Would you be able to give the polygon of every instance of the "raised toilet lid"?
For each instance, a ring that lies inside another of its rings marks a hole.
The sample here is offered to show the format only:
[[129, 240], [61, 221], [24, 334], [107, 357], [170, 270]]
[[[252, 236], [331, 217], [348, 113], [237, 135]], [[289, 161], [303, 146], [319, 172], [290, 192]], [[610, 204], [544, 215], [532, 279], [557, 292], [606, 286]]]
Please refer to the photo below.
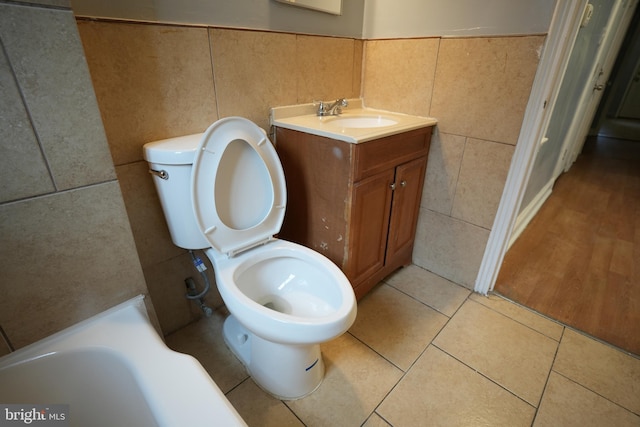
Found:
[[249, 120], [238, 117], [229, 117], [216, 122], [207, 129], [196, 152], [192, 170], [191, 185], [193, 206], [198, 226], [214, 249], [230, 255], [268, 240], [280, 230], [284, 217], [286, 202], [286, 187], [283, 170], [275, 149], [262, 129]]

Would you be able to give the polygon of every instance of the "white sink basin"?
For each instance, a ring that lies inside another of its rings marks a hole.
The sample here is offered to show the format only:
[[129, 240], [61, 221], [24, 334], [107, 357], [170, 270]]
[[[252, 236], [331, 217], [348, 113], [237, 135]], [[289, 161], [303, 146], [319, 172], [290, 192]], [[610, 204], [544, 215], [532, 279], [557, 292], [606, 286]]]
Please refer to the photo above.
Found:
[[270, 112], [270, 124], [274, 126], [347, 142], [355, 144], [424, 127], [434, 126], [437, 122], [434, 118], [409, 115], [385, 110], [381, 110], [364, 107], [361, 99], [348, 99], [348, 105], [339, 116], [317, 116], [317, 105], [312, 103], [272, 108]]
[[397, 124], [398, 121], [380, 116], [360, 116], [356, 117], [339, 117], [325, 121], [327, 124], [343, 128], [374, 128], [390, 126]]

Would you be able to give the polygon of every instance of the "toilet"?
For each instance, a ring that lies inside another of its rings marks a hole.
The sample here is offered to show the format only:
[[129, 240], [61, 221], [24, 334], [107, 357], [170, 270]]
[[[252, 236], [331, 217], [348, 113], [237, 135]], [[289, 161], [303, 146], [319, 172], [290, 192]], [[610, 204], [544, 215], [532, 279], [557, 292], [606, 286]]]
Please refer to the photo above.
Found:
[[144, 158], [148, 162], [174, 244], [185, 249], [204, 249], [214, 268], [217, 287], [230, 314], [224, 321], [223, 332], [225, 342], [259, 386], [277, 398], [288, 400], [301, 398], [314, 391], [322, 381], [325, 372], [319, 344], [341, 336], [353, 323], [356, 316], [356, 300], [350, 282], [339, 268], [324, 256], [304, 246], [275, 237], [281, 227], [286, 207], [286, 187], [282, 167], [275, 149], [264, 131], [252, 122], [241, 117], [228, 117], [215, 122], [204, 133], [156, 141], [144, 145]]

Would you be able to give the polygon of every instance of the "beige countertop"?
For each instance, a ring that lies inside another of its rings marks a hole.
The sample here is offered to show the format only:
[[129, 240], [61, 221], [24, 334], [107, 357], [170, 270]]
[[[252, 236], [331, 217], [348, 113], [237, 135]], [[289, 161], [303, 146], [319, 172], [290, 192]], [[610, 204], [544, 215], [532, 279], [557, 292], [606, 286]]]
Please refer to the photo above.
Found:
[[359, 143], [412, 130], [437, 125], [437, 120], [430, 117], [416, 116], [364, 107], [361, 99], [350, 99], [348, 107], [343, 108], [342, 113], [336, 116], [317, 116], [315, 112], [317, 107], [313, 104], [305, 104], [272, 108], [270, 114], [271, 125], [278, 127], [299, 131], [352, 143]]

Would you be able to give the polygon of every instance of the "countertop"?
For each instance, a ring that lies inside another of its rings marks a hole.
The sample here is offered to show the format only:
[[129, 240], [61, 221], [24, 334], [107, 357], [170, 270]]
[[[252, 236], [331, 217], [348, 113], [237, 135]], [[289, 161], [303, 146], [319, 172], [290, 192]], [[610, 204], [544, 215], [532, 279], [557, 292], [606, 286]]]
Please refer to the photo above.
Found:
[[[359, 143], [412, 130], [436, 125], [438, 121], [434, 118], [411, 115], [364, 107], [361, 99], [350, 99], [348, 106], [343, 108], [342, 113], [336, 116], [317, 116], [315, 112], [317, 107], [313, 104], [305, 104], [272, 108], [270, 114], [270, 121], [272, 126], [294, 130], [339, 140], [351, 143]], [[382, 121], [391, 120], [396, 123], [383, 126], [371, 127], [352, 127], [342, 126], [339, 119], [359, 118], [357, 117], [365, 117], [370, 119]]]

